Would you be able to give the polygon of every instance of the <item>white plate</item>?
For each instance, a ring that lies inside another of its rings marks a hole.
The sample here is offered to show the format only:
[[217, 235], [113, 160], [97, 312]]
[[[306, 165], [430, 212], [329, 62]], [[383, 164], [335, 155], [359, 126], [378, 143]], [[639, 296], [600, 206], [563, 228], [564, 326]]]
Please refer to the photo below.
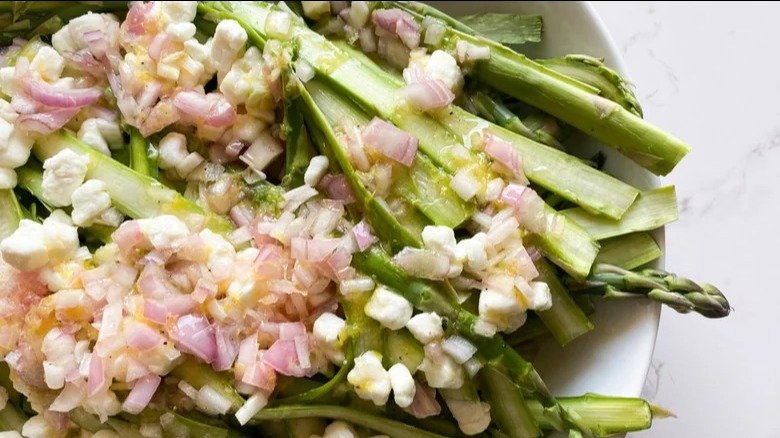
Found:
[[[588, 392], [625, 396], [640, 396], [654, 348], [660, 314], [660, 305], [641, 301], [625, 303], [601, 302], [596, 312], [591, 318], [596, 328], [590, 333], [572, 342], [561, 350], [552, 340], [545, 342], [535, 362], [536, 367], [552, 391], [558, 395], [578, 395]], [[626, 70], [619, 52], [593, 7], [587, 2], [525, 2], [476, 1], [472, 2], [435, 2], [436, 6], [453, 15], [462, 15], [488, 11], [539, 14], [544, 18], [543, 43], [524, 45], [525, 53], [531, 58], [561, 56], [566, 54], [579, 53], [605, 58], [605, 63], [625, 76]], [[641, 189], [658, 187], [659, 179], [611, 149], [601, 148], [607, 155], [607, 171]], [[568, 144], [570, 150], [579, 149], [585, 154], [599, 146], [585, 138], [576, 138]], [[662, 229], [654, 236], [663, 250], [664, 237]], [[663, 267], [663, 259], [655, 266]]]

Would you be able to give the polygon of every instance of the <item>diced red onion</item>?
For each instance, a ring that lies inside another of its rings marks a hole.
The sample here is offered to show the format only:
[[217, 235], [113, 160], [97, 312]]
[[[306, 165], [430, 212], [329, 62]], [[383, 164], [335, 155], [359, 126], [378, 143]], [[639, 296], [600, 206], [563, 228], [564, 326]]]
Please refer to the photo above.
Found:
[[257, 362], [258, 350], [258, 341], [257, 332], [241, 340], [239, 346], [235, 366], [237, 376], [241, 376], [249, 368]]
[[216, 93], [210, 93], [208, 97], [211, 104], [210, 111], [204, 119], [204, 124], [209, 126], [220, 127], [227, 127], [235, 122], [237, 115], [236, 110], [227, 100], [222, 94]]
[[240, 425], [244, 425], [267, 405], [268, 401], [268, 396], [261, 391], [257, 392], [247, 399], [246, 403], [240, 408], [236, 412], [235, 416]]
[[143, 411], [150, 402], [161, 382], [160, 376], [153, 374], [149, 374], [139, 379], [138, 379], [122, 405], [123, 410], [131, 414], [136, 415]]
[[420, 26], [409, 13], [398, 9], [377, 9], [372, 14], [372, 20], [375, 25], [388, 32], [393, 33], [398, 35], [407, 47], [412, 48], [418, 47], [420, 39]]
[[317, 190], [307, 185], [302, 185], [283, 194], [283, 198], [285, 201], [285, 211], [295, 211], [304, 203], [318, 194]]
[[276, 384], [276, 373], [273, 368], [261, 361], [257, 361], [247, 368], [241, 381], [245, 383], [267, 391], [273, 391]]
[[365, 53], [369, 53], [376, 52], [377, 48], [377, 44], [376, 37], [372, 29], [368, 28], [362, 28], [358, 30], [358, 36], [361, 46], [361, 50]]
[[297, 337], [302, 336], [306, 336], [306, 328], [303, 323], [299, 322], [295, 322], [291, 323], [283, 323], [279, 324], [279, 339], [284, 340], [293, 340]]
[[249, 225], [253, 219], [253, 215], [252, 210], [248, 207], [242, 204], [238, 204], [232, 208], [231, 207], [230, 214], [231, 218], [237, 226], [242, 227]]
[[547, 227], [547, 222], [544, 210], [546, 206], [544, 202], [535, 191], [531, 189], [527, 189], [523, 193], [519, 200], [514, 206], [517, 217], [521, 225], [530, 231], [536, 233], [542, 233]]
[[395, 255], [393, 259], [402, 269], [412, 276], [434, 280], [442, 280], [447, 278], [450, 270], [450, 259], [444, 255], [429, 250], [406, 247], [402, 251]]
[[158, 81], [151, 81], [145, 85], [144, 89], [137, 98], [136, 101], [140, 107], [145, 108], [154, 106], [157, 102], [161, 92], [162, 88], [162, 84]]
[[520, 224], [518, 222], [514, 217], [509, 217], [499, 221], [494, 220], [490, 228], [487, 233], [487, 239], [489, 244], [492, 245], [497, 246], [501, 244], [518, 229]]
[[515, 206], [517, 205], [526, 189], [526, 187], [515, 183], [509, 183], [503, 190], [499, 199], [504, 203], [511, 206]]
[[356, 198], [353, 190], [348, 181], [344, 175], [338, 175], [326, 174], [321, 180], [320, 185], [328, 198], [334, 200], [341, 201], [347, 204], [354, 202]]
[[253, 169], [261, 171], [265, 168], [280, 155], [284, 152], [284, 149], [279, 141], [271, 135], [270, 131], [265, 131], [249, 146], [239, 158], [243, 162]]
[[358, 249], [362, 252], [369, 248], [369, 247], [374, 244], [379, 240], [372, 233], [371, 235], [371, 230], [368, 224], [364, 219], [352, 228], [352, 235], [355, 236], [355, 240], [358, 245]]
[[308, 369], [311, 368], [310, 353], [308, 339], [307, 335], [302, 335], [294, 337], [295, 348], [296, 346], [296, 352], [300, 366], [304, 369]]
[[534, 260], [525, 248], [519, 248], [515, 255], [517, 263], [518, 273], [528, 281], [535, 279], [539, 275], [538, 271], [535, 266]]
[[17, 127], [24, 131], [31, 132], [35, 132], [43, 135], [47, 135], [60, 129], [72, 118], [79, 112], [79, 108], [61, 108], [45, 112], [30, 114], [23, 114], [18, 117], [15, 123]]
[[218, 290], [217, 286], [212, 280], [205, 278], [200, 278], [197, 282], [195, 287], [192, 293], [192, 298], [199, 303], [203, 304], [207, 299], [215, 297]]
[[65, 89], [53, 86], [43, 81], [28, 77], [22, 82], [22, 87], [27, 94], [34, 100], [48, 106], [56, 108], [77, 108], [94, 103], [103, 95], [102, 90], [97, 88]]
[[503, 165], [507, 168], [514, 174], [521, 172], [522, 168], [522, 162], [519, 153], [512, 144], [502, 139], [497, 137], [486, 130], [484, 133], [485, 145], [485, 152], [495, 160]]
[[137, 221], [133, 220], [134, 221], [128, 221], [122, 224], [112, 235], [112, 241], [116, 243], [122, 253], [127, 254], [146, 240], [140, 225]]
[[248, 242], [252, 240], [252, 235], [249, 226], [243, 226], [236, 229], [229, 234], [228, 239], [233, 245], [239, 245]]
[[238, 354], [238, 343], [230, 328], [221, 326], [216, 326], [215, 333], [217, 352], [216, 358], [212, 365], [216, 371], [225, 371], [231, 368]]
[[417, 381], [415, 381], [416, 391], [411, 405], [404, 409], [406, 412], [419, 419], [426, 418], [433, 416], [438, 416], [441, 412], [441, 407], [436, 398], [436, 391], [428, 386]]
[[332, 254], [334, 250], [340, 245], [340, 239], [324, 238], [315, 238], [309, 239], [297, 237], [292, 239], [291, 244], [291, 253], [293, 257], [299, 260], [303, 260], [313, 262], [319, 262], [323, 261]]
[[424, 111], [429, 111], [443, 108], [454, 102], [455, 96], [449, 88], [441, 80], [425, 80], [407, 85], [405, 89], [406, 97], [415, 107]]
[[132, 347], [141, 352], [146, 352], [153, 349], [163, 342], [163, 336], [158, 332], [145, 324], [137, 322], [134, 322], [126, 329], [125, 334], [128, 346]]
[[175, 107], [183, 113], [198, 119], [203, 119], [210, 113], [212, 104], [205, 94], [192, 90], [180, 90], [174, 97], [172, 102]]
[[305, 374], [298, 361], [296, 345], [294, 340], [277, 340], [268, 350], [263, 353], [262, 357], [262, 361], [282, 375], [298, 377], [303, 377]]
[[91, 397], [94, 396], [103, 390], [107, 388], [107, 380], [105, 375], [103, 358], [93, 352], [90, 360], [88, 380], [87, 391], [87, 395]]
[[191, 296], [191, 295], [174, 293], [164, 296], [164, 304], [169, 315], [183, 315], [191, 311], [196, 307], [197, 303]]
[[12, 97], [11, 102], [11, 106], [15, 111], [21, 115], [28, 114], [35, 114], [39, 112], [42, 105], [30, 98], [26, 95], [22, 94], [17, 94]]
[[418, 139], [403, 131], [397, 128], [393, 125], [379, 118], [375, 117], [363, 130], [362, 135], [363, 143], [367, 146], [372, 148], [391, 159], [400, 163], [408, 167], [412, 164], [417, 153], [418, 143]]
[[132, 1], [130, 5], [126, 18], [122, 25], [123, 30], [127, 31], [131, 34], [136, 36], [144, 34], [146, 30], [146, 21], [155, 5], [153, 2]]
[[67, 51], [61, 54], [68, 62], [73, 64], [80, 70], [96, 78], [102, 77], [105, 72], [102, 64], [98, 62], [89, 50], [84, 49], [76, 52]]
[[352, 256], [343, 246], [339, 246], [328, 259], [326, 263], [328, 267], [333, 273], [335, 277], [334, 279], [339, 279], [339, 273], [350, 266], [352, 260]]
[[163, 54], [163, 52], [171, 42], [171, 38], [167, 32], [161, 31], [154, 37], [148, 47], [147, 52], [150, 58], [156, 62], [159, 61]]
[[217, 350], [214, 329], [204, 315], [189, 314], [181, 317], [177, 320], [176, 324], [170, 331], [170, 336], [178, 345], [184, 351], [190, 353], [207, 363], [212, 363], [216, 358]]
[[[158, 132], [180, 120], [180, 113], [168, 99], [163, 99], [158, 102], [151, 110], [146, 118], [144, 119], [139, 128], [140, 131], [143, 136], [147, 137]], [[123, 116], [128, 117], [123, 108], [122, 112]]]
[[225, 415], [230, 408], [232, 402], [219, 392], [207, 384], [201, 387], [195, 399], [195, 402], [198, 407], [207, 413], [213, 415]]
[[48, 409], [53, 412], [69, 412], [79, 406], [83, 401], [85, 397], [82, 386], [78, 386], [74, 384], [67, 384], [63, 389]]
[[149, 299], [145, 299], [143, 307], [143, 316], [148, 320], [160, 324], [165, 324], [167, 320], [167, 313], [165, 308], [162, 304], [157, 301]]

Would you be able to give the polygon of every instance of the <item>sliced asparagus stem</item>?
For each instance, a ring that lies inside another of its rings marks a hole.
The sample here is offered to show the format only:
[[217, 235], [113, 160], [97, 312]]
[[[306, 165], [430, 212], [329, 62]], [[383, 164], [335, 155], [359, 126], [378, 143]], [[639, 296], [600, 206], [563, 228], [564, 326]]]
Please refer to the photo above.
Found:
[[541, 65], [594, 87], [600, 91], [601, 96], [617, 103], [638, 117], [643, 117], [641, 105], [631, 89], [630, 84], [615, 71], [606, 66], [601, 59], [585, 55], [567, 55], [561, 58], [557, 58], [537, 60]]
[[342, 406], [322, 405], [293, 405], [263, 409], [250, 420], [250, 424], [259, 424], [263, 422], [305, 418], [326, 418], [345, 421], [394, 437], [425, 438], [444, 438], [440, 435], [419, 429], [406, 424], [377, 415], [368, 413]]
[[148, 154], [149, 146], [147, 141], [135, 127], [129, 127], [130, 137], [130, 142], [129, 146], [130, 150], [130, 167], [135, 171], [142, 175], [149, 176], [153, 176]]
[[454, 50], [459, 41], [490, 49], [491, 55], [489, 59], [475, 63], [472, 73], [477, 79], [500, 91], [517, 98], [554, 116], [609, 145], [623, 152], [639, 164], [660, 175], [668, 174], [691, 149], [688, 145], [644, 120], [612, 101], [584, 90], [569, 81], [561, 79], [561, 75], [545, 67], [506, 47], [484, 39], [476, 37], [449, 27], [437, 48]]
[[491, 408], [491, 416], [505, 434], [512, 438], [533, 438], [541, 436], [541, 431], [526, 404], [521, 390], [503, 374], [490, 365], [481, 368], [479, 375], [486, 388]]
[[474, 29], [475, 33], [468, 33], [479, 35], [503, 44], [512, 45], [524, 44], [530, 42], [540, 42], [542, 38], [543, 28], [543, 18], [539, 15], [525, 15], [484, 12], [477, 14], [459, 17], [457, 20]]
[[676, 195], [674, 185], [643, 192], [636, 201], [620, 220], [616, 221], [603, 217], [593, 215], [578, 207], [561, 211], [560, 213], [582, 226], [595, 239], [600, 240], [623, 235], [635, 232], [652, 230], [672, 222], [678, 219], [678, 211]]
[[543, 258], [535, 263], [540, 275], [540, 280], [548, 284], [552, 298], [552, 306], [549, 310], [535, 312], [539, 317], [559, 344], [563, 346], [578, 337], [592, 330], [594, 326], [582, 310], [574, 301], [567, 290], [558, 278], [554, 268], [547, 263]]
[[550, 146], [563, 151], [563, 146], [553, 137], [549, 135], [539, 135], [547, 133], [533, 130], [524, 124], [522, 120], [499, 101], [486, 93], [481, 91], [477, 91], [468, 97], [476, 109], [480, 116], [502, 127], [532, 140], [536, 142]]
[[61, 131], [38, 140], [33, 149], [35, 156], [42, 162], [62, 150], [68, 149], [89, 159], [87, 178], [99, 180], [106, 184], [106, 188], [114, 204], [119, 210], [133, 218], [150, 217], [165, 214], [175, 215], [186, 223], [195, 224], [205, 221], [207, 227], [218, 233], [225, 233], [232, 229], [230, 222], [220, 216], [208, 213], [197, 205], [151, 178], [140, 174], [87, 146], [70, 134]]
[[[579, 397], [559, 397], [560, 404], [573, 411], [580, 417], [582, 422], [590, 429], [594, 436], [603, 437], [615, 434], [647, 429], [652, 425], [653, 413], [651, 406], [644, 400], [637, 398], [630, 398], [610, 397], [594, 394], [587, 394]], [[554, 428], [555, 424], [546, 416], [542, 405], [534, 400], [527, 400], [529, 409], [541, 428], [546, 429]]]
[[187, 358], [170, 373], [170, 374], [185, 381], [197, 389], [207, 385], [231, 402], [230, 412], [235, 412], [242, 407], [245, 401], [233, 386], [232, 379], [225, 375], [217, 372], [209, 365], [197, 361], [193, 358]]
[[599, 253], [595, 261], [597, 264], [601, 263], [613, 265], [630, 270], [637, 268], [659, 258], [663, 253], [658, 245], [650, 234], [646, 232], [638, 232], [612, 238], [599, 242], [601, 246]]
[[580, 293], [587, 293], [601, 295], [606, 299], [621, 299], [646, 298], [665, 304], [681, 313], [696, 312], [708, 318], [720, 318], [728, 316], [731, 310], [731, 306], [726, 298], [715, 286], [705, 283], [697, 283], [689, 279], [664, 271], [649, 269], [636, 272], [606, 264], [597, 264], [586, 282], [581, 286], [571, 285], [570, 288]]
[[12, 234], [17, 227], [22, 217], [22, 211], [13, 190], [8, 189], [4, 190], [0, 190], [0, 241]]

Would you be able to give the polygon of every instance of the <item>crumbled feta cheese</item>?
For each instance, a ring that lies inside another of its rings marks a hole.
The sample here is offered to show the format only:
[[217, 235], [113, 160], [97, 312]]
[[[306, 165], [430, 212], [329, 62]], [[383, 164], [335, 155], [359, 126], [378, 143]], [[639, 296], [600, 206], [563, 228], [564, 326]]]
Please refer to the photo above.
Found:
[[457, 391], [442, 391], [442, 395], [450, 411], [457, 422], [462, 432], [468, 435], [474, 435], [485, 431], [491, 422], [490, 405], [477, 399], [473, 400], [468, 399]]
[[425, 247], [448, 256], [449, 258], [454, 258], [457, 250], [456, 246], [457, 244], [453, 229], [445, 226], [435, 226], [429, 225], [424, 228], [422, 232], [422, 237]]
[[180, 87], [192, 88], [198, 85], [205, 73], [205, 66], [200, 62], [189, 55], [185, 55], [182, 60], [177, 83]]
[[399, 407], [404, 408], [411, 405], [415, 395], [416, 389], [415, 382], [408, 368], [403, 363], [397, 363], [391, 367], [388, 371], [393, 392], [395, 402]]
[[69, 26], [64, 26], [52, 35], [52, 47], [60, 53], [71, 52], [75, 52], [79, 50], [76, 45], [71, 36]]
[[45, 243], [43, 225], [27, 219], [20, 220], [18, 228], [14, 232], [0, 243], [0, 252], [4, 261], [9, 264], [22, 271], [30, 271], [38, 269], [44, 266], [49, 262], [47, 249]]
[[327, 156], [320, 155], [312, 158], [304, 175], [304, 180], [305, 184], [311, 187], [316, 187], [319, 182], [324, 176], [328, 170], [329, 162]]
[[89, 159], [74, 152], [68, 149], [64, 149], [55, 155], [46, 160], [43, 165], [44, 171], [42, 181], [43, 196], [50, 203], [55, 206], [60, 207], [71, 205], [71, 198], [73, 194], [82, 184], [86, 175]]
[[78, 139], [105, 155], [110, 156], [110, 149], [99, 128], [98, 124], [100, 119], [88, 119], [83, 122], [77, 134]]
[[373, 401], [375, 405], [380, 406], [385, 405], [389, 397], [392, 388], [389, 375], [382, 365], [382, 355], [374, 351], [368, 351], [355, 359], [354, 367], [349, 373], [347, 378], [349, 383], [354, 387], [356, 393], [360, 398]]
[[236, 253], [234, 247], [224, 238], [205, 228], [199, 235], [204, 241], [208, 250], [207, 266], [217, 280], [226, 275], [229, 277]]
[[330, 361], [337, 365], [342, 365], [345, 359], [342, 349], [343, 337], [343, 331], [346, 325], [345, 320], [332, 313], [326, 312], [321, 315], [314, 323], [312, 332], [314, 340], [320, 349]]
[[0, 168], [0, 189], [11, 189], [17, 186], [17, 176], [16, 172], [12, 169]]
[[380, 322], [383, 326], [393, 330], [397, 330], [403, 328], [410, 319], [413, 312], [413, 305], [403, 297], [384, 286], [380, 285], [376, 289], [367, 303], [364, 308], [364, 312], [370, 317]]
[[444, 333], [442, 323], [442, 319], [434, 312], [426, 312], [424, 313], [420, 313], [411, 318], [406, 325], [407, 328], [414, 337], [422, 344], [427, 344], [441, 339]]
[[550, 290], [547, 283], [538, 281], [533, 281], [529, 283], [529, 287], [520, 289], [525, 296], [528, 303], [528, 308], [534, 310], [542, 311], [547, 310], [552, 306], [552, 300]]
[[26, 438], [48, 438], [57, 435], [54, 430], [45, 419], [44, 416], [39, 414], [30, 418], [30, 419], [25, 422], [22, 428], [22, 435]]
[[236, 120], [232, 127], [232, 133], [233, 139], [241, 141], [248, 144], [254, 142], [267, 126], [266, 123], [253, 117], [243, 114], [237, 116]]
[[482, 189], [482, 184], [472, 173], [470, 169], [466, 168], [462, 168], [456, 172], [450, 182], [450, 187], [458, 196], [467, 201], [473, 199]]
[[424, 69], [425, 73], [430, 79], [443, 81], [442, 82], [453, 91], [457, 91], [463, 86], [464, 82], [462, 73], [454, 57], [445, 51], [441, 50], [436, 50], [431, 55]]
[[111, 208], [112, 204], [111, 197], [106, 191], [106, 185], [102, 181], [96, 180], [88, 180], [76, 190], [73, 193], [71, 199], [73, 207], [71, 214], [72, 219], [75, 224], [81, 227], [91, 226], [107, 211]]
[[65, 381], [65, 370], [60, 366], [54, 364], [48, 361], [43, 362], [44, 379], [46, 384], [49, 389], [57, 390], [63, 388]]
[[12, 169], [18, 168], [26, 163], [30, 155], [31, 149], [34, 142], [33, 138], [22, 131], [18, 129], [13, 129], [6, 143], [0, 143], [0, 167]]
[[228, 71], [244, 46], [248, 37], [246, 32], [240, 24], [234, 20], [221, 20], [215, 31], [210, 51], [210, 57], [212, 64], [217, 71]]
[[64, 59], [54, 48], [47, 46], [41, 46], [31, 62], [29, 67], [32, 71], [37, 73], [45, 81], [52, 82], [60, 78], [64, 68]]
[[69, 259], [75, 254], [79, 247], [79, 240], [77, 230], [72, 224], [67, 214], [61, 210], [55, 210], [49, 217], [44, 220], [43, 225], [44, 241], [46, 246], [49, 259], [53, 261], [64, 261]]
[[159, 167], [162, 169], [174, 169], [189, 155], [189, 151], [187, 149], [187, 139], [183, 134], [172, 132], [163, 137], [159, 143]]
[[[322, 438], [354, 438], [358, 436], [353, 427], [349, 424], [343, 421], [334, 421], [325, 428]], [[310, 2], [303, 2], [306, 3], [312, 3]]]
[[162, 8], [161, 11], [164, 18], [169, 22], [174, 23], [191, 22], [195, 19], [197, 12], [197, 1], [166, 1], [161, 3]]
[[264, 64], [261, 53], [256, 47], [250, 47], [241, 59], [234, 62], [219, 84], [220, 91], [232, 105], [248, 104], [259, 109], [273, 108], [273, 98], [263, 77], [262, 68]]
[[169, 24], [166, 28], [166, 32], [172, 39], [176, 41], [183, 42], [188, 40], [194, 37], [196, 33], [196, 27], [193, 23], [189, 22], [181, 22], [177, 23], [173, 23]]
[[511, 332], [515, 330], [525, 322], [526, 318], [526, 309], [514, 292], [505, 292], [489, 288], [482, 291], [479, 298], [479, 317], [485, 322], [491, 324], [501, 331]]
[[183, 240], [191, 233], [186, 224], [176, 217], [171, 215], [162, 215], [156, 217], [138, 220], [138, 223], [143, 233], [156, 249], [165, 249], [173, 247], [174, 244]]
[[275, 39], [283, 41], [290, 39], [292, 33], [291, 18], [289, 13], [282, 11], [272, 11], [266, 16], [265, 26], [265, 30], [268, 36]]
[[463, 257], [466, 268], [472, 272], [477, 272], [486, 269], [488, 265], [488, 260], [486, 248], [487, 246], [487, 235], [483, 232], [479, 232], [471, 238], [461, 240], [457, 245], [457, 252]]
[[464, 375], [463, 368], [459, 365], [448, 355], [444, 353], [440, 343], [436, 342], [425, 345], [424, 349], [425, 353], [425, 357], [418, 369], [424, 372], [428, 385], [432, 388], [445, 388], [456, 389], [461, 387], [464, 382]]
[[330, 14], [330, 1], [302, 1], [302, 3], [304, 14], [307, 17], [315, 20], [319, 18]]
[[204, 44], [201, 44], [196, 38], [192, 38], [184, 42], [184, 48], [187, 54], [195, 60], [204, 63], [208, 59], [210, 52], [210, 47]]

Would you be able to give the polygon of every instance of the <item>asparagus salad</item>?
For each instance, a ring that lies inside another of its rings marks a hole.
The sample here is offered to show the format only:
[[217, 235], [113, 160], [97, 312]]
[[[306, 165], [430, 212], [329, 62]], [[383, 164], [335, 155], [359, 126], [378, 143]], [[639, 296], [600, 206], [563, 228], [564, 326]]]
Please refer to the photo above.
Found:
[[662, 255], [650, 232], [678, 218], [673, 186], [642, 192], [602, 171], [603, 156], [577, 157], [577, 142], [564, 139], [581, 130], [659, 175], [667, 174], [689, 150], [687, 145], [642, 119], [641, 107], [625, 81], [596, 58], [581, 55], [535, 61], [522, 56], [523, 43], [541, 40], [542, 17], [494, 14], [455, 18], [417, 2], [152, 2], [0, 2], [0, 234], [0, 437], [238, 437], [242, 436], [405, 437], [463, 436], [536, 437], [558, 430], [572, 437], [602, 436], [647, 428], [664, 411], [640, 399], [591, 394], [555, 398], [532, 365], [535, 342], [547, 333], [562, 345], [590, 332], [594, 298], [656, 300], [677, 310], [717, 318], [729, 315], [730, 305], [717, 288], [645, 266]]

